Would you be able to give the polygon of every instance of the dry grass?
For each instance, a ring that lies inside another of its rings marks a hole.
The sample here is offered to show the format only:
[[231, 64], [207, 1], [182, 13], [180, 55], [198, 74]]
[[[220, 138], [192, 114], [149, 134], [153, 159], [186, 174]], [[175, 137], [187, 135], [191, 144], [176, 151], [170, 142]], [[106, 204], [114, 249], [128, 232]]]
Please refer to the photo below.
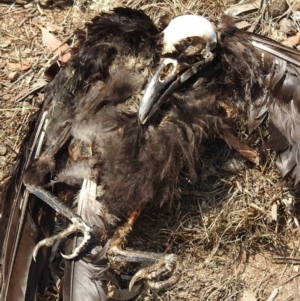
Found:
[[[173, 252], [181, 256], [184, 269], [181, 281], [171, 290], [159, 294], [147, 289], [137, 296], [135, 300], [216, 300], [250, 300], [251, 295], [256, 300], [266, 300], [274, 289], [280, 287], [279, 296], [274, 300], [298, 300], [299, 295], [297, 274], [298, 262], [293, 263], [282, 260], [275, 260], [276, 256], [296, 258], [299, 254], [299, 231], [293, 220], [300, 208], [294, 208], [296, 213], [289, 211], [283, 200], [296, 200], [291, 189], [276, 187], [279, 178], [272, 154], [266, 154], [267, 159], [264, 166], [257, 168], [242, 160], [221, 141], [215, 140], [206, 142], [202, 147], [202, 160], [199, 164], [199, 181], [193, 186], [189, 183], [182, 183], [182, 198], [173, 202], [172, 206], [161, 208], [148, 207], [138, 221], [128, 240], [128, 246], [136, 249], [169, 253]], [[42, 100], [39, 91], [33, 92], [29, 90], [35, 83], [44, 79], [43, 73], [55, 57], [45, 49], [42, 43], [40, 30], [30, 23], [34, 22], [52, 29], [56, 36], [70, 45], [74, 43], [73, 29], [81, 26], [99, 10], [111, 8], [117, 4], [143, 9], [159, 24], [161, 18], [189, 12], [202, 14], [214, 21], [218, 20], [225, 9], [232, 5], [234, 1], [225, 0], [181, 1], [158, 1], [154, 2], [129, 0], [116, 2], [104, 0], [91, 3], [81, 1], [81, 9], [74, 5], [62, 2], [60, 7], [52, 8], [47, 6], [38, 9], [34, 6], [11, 6], [0, 4], [0, 140], [0, 181], [5, 181], [18, 152], [22, 138], [26, 132], [29, 117], [32, 112], [36, 111]], [[264, 19], [261, 12], [256, 11], [243, 17], [250, 25], [259, 20], [255, 30], [273, 37], [275, 31], [269, 30], [278, 20]], [[256, 139], [248, 140], [246, 128], [241, 124], [239, 136], [253, 147], [259, 147]], [[15, 64], [26, 61], [32, 66], [27, 70], [12, 70], [10, 63]], [[55, 288], [48, 292], [45, 300], [57, 300]], [[237, 162], [241, 168], [237, 171], [226, 171], [232, 162]], [[121, 273], [132, 273], [136, 266], [119, 268]], [[277, 220], [272, 219], [272, 209], [277, 212]]]

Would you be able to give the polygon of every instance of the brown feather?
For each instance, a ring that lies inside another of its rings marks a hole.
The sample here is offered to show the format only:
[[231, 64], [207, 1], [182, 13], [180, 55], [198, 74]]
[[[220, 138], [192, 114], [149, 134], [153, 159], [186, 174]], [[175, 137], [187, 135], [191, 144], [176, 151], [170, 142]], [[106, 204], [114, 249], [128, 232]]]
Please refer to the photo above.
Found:
[[[295, 186], [299, 182], [300, 172], [298, 167], [300, 143], [300, 122], [299, 118], [300, 98], [300, 53], [267, 38], [239, 30], [235, 27], [232, 18], [225, 17], [218, 27], [219, 46], [217, 59], [215, 63], [215, 71], [209, 84], [217, 99], [234, 106], [238, 106], [243, 112], [248, 114], [248, 124], [250, 133], [265, 121], [270, 127], [268, 147], [277, 151], [277, 164], [282, 176], [291, 175], [295, 178]], [[220, 69], [224, 71], [217, 74]]]

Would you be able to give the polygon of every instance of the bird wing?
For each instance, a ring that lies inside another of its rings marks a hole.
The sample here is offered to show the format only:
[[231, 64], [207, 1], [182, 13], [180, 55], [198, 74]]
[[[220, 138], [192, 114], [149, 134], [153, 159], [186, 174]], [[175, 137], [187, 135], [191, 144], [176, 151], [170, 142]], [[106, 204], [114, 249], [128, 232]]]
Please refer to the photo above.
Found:
[[46, 287], [46, 278], [41, 277], [47, 264], [48, 251], [41, 252], [35, 262], [32, 258], [33, 250], [39, 238], [41, 239], [53, 231], [53, 210], [41, 203], [36, 201], [34, 197], [29, 195], [22, 184], [22, 180], [25, 170], [28, 166], [29, 162], [35, 157], [37, 144], [44, 125], [43, 114], [33, 116], [30, 129], [23, 142], [20, 154], [12, 171], [9, 179], [2, 191], [1, 200], [0, 238], [1, 244], [1, 279], [2, 283], [1, 292], [1, 300], [24, 300], [27, 298], [32, 299], [36, 292], [37, 283], [40, 282], [40, 287]]
[[[267, 147], [277, 151], [277, 165], [283, 177], [290, 174], [295, 178], [296, 186], [300, 180], [300, 169], [298, 168], [300, 161], [300, 120], [299, 116], [300, 104], [300, 53], [277, 42], [262, 36], [236, 29], [229, 19], [226, 17], [224, 22], [219, 25], [219, 32], [223, 70], [226, 70], [227, 82], [234, 82], [227, 85], [232, 85], [233, 89], [236, 93], [235, 98], [237, 104], [242, 103], [243, 109], [248, 112], [248, 121], [249, 131], [251, 132], [261, 124], [266, 121], [268, 125], [268, 138]], [[243, 91], [238, 87], [243, 87]]]
[[291, 172], [297, 186], [300, 180], [300, 172], [298, 167], [300, 162], [300, 120], [299, 116], [300, 110], [300, 53], [294, 50], [273, 41], [256, 36], [251, 36], [253, 45], [256, 49], [256, 51], [264, 61], [262, 65], [265, 76], [263, 84], [268, 91], [265, 97], [265, 102], [268, 109], [268, 118], [270, 122], [270, 135], [266, 146], [277, 151], [277, 165], [282, 175], [285, 176]]

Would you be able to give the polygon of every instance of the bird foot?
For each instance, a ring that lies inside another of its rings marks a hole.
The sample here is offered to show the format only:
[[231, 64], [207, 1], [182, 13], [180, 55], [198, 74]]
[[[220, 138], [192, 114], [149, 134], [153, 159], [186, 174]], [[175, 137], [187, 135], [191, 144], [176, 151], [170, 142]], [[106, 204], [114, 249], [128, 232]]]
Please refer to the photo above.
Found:
[[[176, 284], [180, 280], [182, 271], [181, 267], [178, 261], [179, 261], [178, 257], [174, 254], [170, 254], [162, 256], [164, 257], [156, 263], [151, 266], [144, 268], [140, 270], [134, 275], [129, 284], [129, 288], [130, 292], [136, 282], [145, 279], [148, 286], [153, 289], [158, 291], [161, 290], [166, 289]], [[163, 278], [165, 278], [165, 280], [158, 280]], [[158, 281], [154, 281], [156, 278]]]
[[34, 195], [45, 202], [55, 210], [69, 219], [72, 223], [69, 227], [56, 235], [46, 238], [40, 241], [35, 247], [33, 253], [33, 258], [35, 259], [37, 255], [39, 249], [44, 246], [50, 247], [58, 240], [65, 238], [69, 235], [76, 232], [83, 232], [84, 237], [80, 245], [73, 250], [71, 254], [67, 255], [61, 255], [66, 259], [72, 259], [76, 258], [85, 247], [91, 237], [91, 228], [83, 221], [81, 217], [73, 212], [70, 208], [51, 193], [43, 188], [34, 186], [26, 185], [27, 190]]
[[161, 290], [166, 289], [174, 285], [180, 280], [182, 271], [180, 260], [177, 255], [173, 254], [165, 254], [149, 252], [134, 251], [124, 250], [119, 247], [114, 245], [109, 249], [108, 254], [111, 260], [115, 262], [129, 262], [144, 263], [148, 263], [153, 264], [138, 271], [133, 277], [130, 282], [129, 286], [129, 290], [131, 290], [136, 282], [144, 279], [149, 287], [157, 291]]
[[142, 269], [135, 274], [131, 280], [129, 286], [129, 290], [131, 290], [136, 282], [145, 279], [148, 286], [157, 291], [168, 288], [176, 284], [180, 280], [182, 271], [181, 267], [180, 260], [175, 254], [165, 254], [150, 252], [135, 251], [125, 250], [121, 247], [124, 243], [125, 238], [131, 230], [133, 225], [140, 213], [141, 209], [131, 212], [126, 223], [117, 229], [112, 238], [110, 247], [107, 253], [111, 261], [116, 262], [124, 262], [147, 263], [151, 265]]

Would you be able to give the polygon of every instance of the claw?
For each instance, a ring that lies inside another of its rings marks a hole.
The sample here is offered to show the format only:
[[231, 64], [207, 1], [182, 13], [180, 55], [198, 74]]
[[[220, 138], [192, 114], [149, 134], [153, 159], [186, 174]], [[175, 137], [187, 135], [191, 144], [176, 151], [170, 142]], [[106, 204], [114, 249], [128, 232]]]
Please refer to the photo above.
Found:
[[62, 257], [68, 260], [70, 260], [76, 258], [84, 248], [87, 244], [88, 242], [91, 238], [90, 231], [91, 233], [91, 228], [84, 223], [78, 215], [78, 218], [75, 218], [70, 221], [74, 222], [66, 229], [57, 234], [42, 240], [36, 245], [33, 251], [33, 259], [35, 260], [39, 249], [44, 246], [49, 247], [53, 246], [56, 241], [64, 238], [73, 233], [75, 233], [81, 231], [84, 235], [84, 237], [80, 245], [73, 250], [71, 254], [67, 255], [61, 253]]
[[[73, 221], [73, 225], [70, 225], [76, 227], [76, 230], [75, 232], [78, 232], [78, 228], [77, 227], [80, 227], [80, 229], [83, 234], [83, 239], [78, 247], [75, 248], [70, 255], [67, 255], [60, 253], [62, 257], [69, 260], [72, 259], [76, 258], [82, 251], [86, 247], [88, 243], [91, 238], [91, 234], [92, 228], [90, 227], [82, 220], [79, 221], [78, 226], [74, 226], [74, 219]], [[78, 220], [77, 221], [78, 223]]]
[[[80, 218], [80, 220], [78, 219], [72, 220], [74, 226], [76, 222], [80, 228], [81, 226], [81, 230], [84, 235], [84, 236], [81, 242], [77, 247], [73, 249], [72, 253], [70, 255], [66, 255], [61, 253], [61, 255], [63, 258], [68, 260], [76, 258], [85, 247], [90, 239], [91, 237], [90, 233], [93, 229], [88, 226], [87, 226], [85, 222]], [[86, 179], [84, 179], [80, 193], [78, 201], [77, 212], [78, 216], [80, 216], [82, 212], [82, 208], [86, 199], [86, 198], [93, 199], [95, 200], [96, 198], [97, 187], [96, 183], [90, 180]]]
[[[83, 240], [78, 247], [76, 247], [70, 255], [61, 255], [66, 259], [73, 259], [79, 255], [89, 241], [91, 237], [91, 232], [92, 228], [87, 225], [82, 219], [79, 215], [75, 214], [67, 205], [62, 202], [55, 196], [48, 191], [41, 187], [37, 187], [26, 185], [27, 190], [35, 195], [39, 198], [44, 201], [59, 213], [67, 217], [72, 223], [69, 227], [56, 235], [52, 236], [40, 241], [35, 247], [33, 253], [33, 257], [35, 261], [38, 251], [43, 245], [48, 247], [53, 246], [54, 242], [60, 239], [64, 238], [73, 233], [78, 232], [82, 232], [84, 236]], [[86, 186], [86, 181], [84, 181], [84, 185]], [[82, 190], [87, 188], [84, 186]], [[81, 197], [83, 194], [81, 191]], [[93, 188], [95, 186], [91, 185]]]
[[149, 267], [140, 270], [134, 275], [129, 284], [129, 288], [130, 292], [136, 282], [143, 279], [151, 280], [169, 275], [172, 276], [166, 280], [157, 282], [151, 281], [147, 281], [148, 286], [156, 290], [161, 290], [171, 286], [177, 283], [181, 276], [181, 268], [178, 263], [178, 257], [174, 254], [169, 254], [164, 256], [164, 258], [159, 260], [158, 262]]
[[147, 285], [154, 290], [158, 291], [163, 290], [169, 288], [178, 283], [181, 277], [182, 273], [182, 267], [177, 264], [173, 272], [171, 277], [163, 281], [153, 282], [155, 281], [149, 281], [148, 280]]
[[[149, 287], [150, 287], [158, 291], [170, 287], [175, 284], [180, 280], [182, 271], [179, 258], [174, 254], [169, 254], [167, 255], [159, 253], [136, 251], [123, 250], [121, 247], [127, 234], [129, 233], [136, 219], [140, 215], [141, 209], [132, 212], [129, 216], [127, 222], [116, 231], [111, 241], [111, 245], [107, 253], [111, 261], [116, 262], [125, 262], [148, 263], [150, 266], [140, 270], [134, 275], [129, 284], [129, 291], [132, 291], [134, 285], [137, 281], [145, 279]], [[164, 277], [168, 279], [155, 282], [154, 279], [159, 279]]]

